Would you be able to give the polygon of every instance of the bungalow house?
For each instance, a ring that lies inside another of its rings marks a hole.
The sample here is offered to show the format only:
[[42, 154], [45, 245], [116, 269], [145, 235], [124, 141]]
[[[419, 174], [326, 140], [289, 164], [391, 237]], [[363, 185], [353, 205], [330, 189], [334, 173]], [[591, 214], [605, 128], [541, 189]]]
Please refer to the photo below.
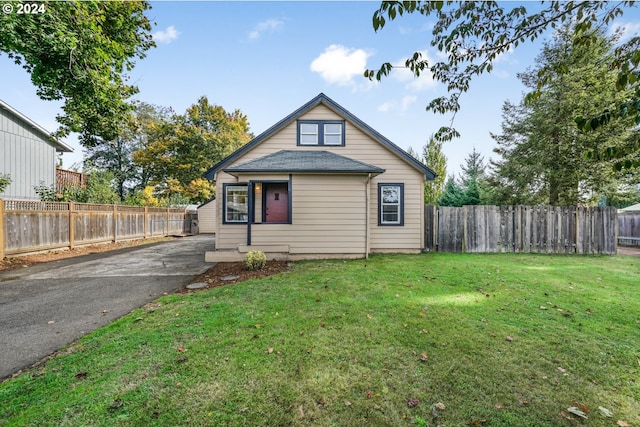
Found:
[[11, 182], [4, 192], [0, 193], [0, 198], [40, 200], [34, 188], [41, 185], [51, 187], [56, 184], [56, 153], [61, 152], [73, 152], [72, 148], [59, 140], [51, 137], [49, 132], [5, 102], [0, 99], [0, 174], [6, 174], [10, 176]]
[[207, 171], [205, 177], [216, 182], [217, 187], [215, 232], [216, 236], [216, 252], [207, 252], [205, 259], [210, 262], [242, 260], [245, 253], [251, 250], [262, 250], [272, 259], [347, 258], [363, 258], [374, 252], [420, 252], [424, 246], [423, 214], [424, 206], [423, 183], [436, 177], [432, 171], [327, 96], [321, 93]]

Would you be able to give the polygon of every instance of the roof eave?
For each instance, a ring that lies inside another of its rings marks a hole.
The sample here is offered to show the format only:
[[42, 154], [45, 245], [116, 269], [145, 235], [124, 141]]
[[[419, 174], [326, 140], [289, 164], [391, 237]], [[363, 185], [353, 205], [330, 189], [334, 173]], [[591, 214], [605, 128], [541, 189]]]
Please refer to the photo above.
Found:
[[300, 174], [333, 174], [356, 175], [364, 175], [371, 174], [378, 175], [384, 173], [386, 169], [366, 170], [367, 171], [359, 170], [329, 170], [325, 169], [321, 170], [297, 169], [244, 169], [238, 170], [232, 169], [224, 170], [224, 172], [237, 178], [239, 175], [246, 174], [287, 174], [291, 173]]
[[2, 100], [0, 98], [0, 107], [6, 110], [23, 121], [34, 129], [38, 133], [46, 139], [53, 143], [56, 150], [56, 152], [72, 152], [75, 150], [65, 143], [54, 137], [45, 129], [41, 126], [28, 117], [23, 114]]

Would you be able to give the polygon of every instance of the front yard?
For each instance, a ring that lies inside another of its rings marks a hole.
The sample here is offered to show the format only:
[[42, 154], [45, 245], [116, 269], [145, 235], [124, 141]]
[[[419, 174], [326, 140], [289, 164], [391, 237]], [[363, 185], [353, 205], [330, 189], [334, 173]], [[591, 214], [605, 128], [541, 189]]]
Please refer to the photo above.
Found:
[[83, 338], [40, 367], [0, 384], [0, 425], [101, 425], [203, 426], [208, 425], [274, 425], [564, 426], [640, 426], [640, 259], [632, 257], [603, 257], [520, 255], [427, 254], [374, 256], [370, 260], [299, 262], [283, 274], [192, 293], [167, 296]]

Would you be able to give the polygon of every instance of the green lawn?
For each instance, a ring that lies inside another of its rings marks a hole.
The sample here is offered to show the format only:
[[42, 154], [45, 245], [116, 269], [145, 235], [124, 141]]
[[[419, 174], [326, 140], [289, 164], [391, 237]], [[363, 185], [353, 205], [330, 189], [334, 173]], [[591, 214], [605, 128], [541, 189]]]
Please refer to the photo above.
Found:
[[[0, 425], [147, 426], [269, 425], [370, 426], [398, 425], [495, 426], [640, 426], [640, 258], [526, 255], [423, 254], [374, 256], [370, 260], [294, 262], [289, 273], [192, 294], [167, 296], [83, 338], [42, 367], [0, 384]], [[569, 413], [570, 406], [587, 411], [587, 421]], [[602, 416], [599, 406], [609, 411], [613, 417]]]

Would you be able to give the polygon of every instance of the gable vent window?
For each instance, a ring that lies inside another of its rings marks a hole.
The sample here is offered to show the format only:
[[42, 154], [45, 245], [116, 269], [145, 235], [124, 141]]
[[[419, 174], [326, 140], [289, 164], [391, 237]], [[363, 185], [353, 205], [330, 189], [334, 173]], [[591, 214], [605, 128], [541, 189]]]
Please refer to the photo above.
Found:
[[345, 146], [345, 125], [344, 121], [325, 120], [298, 120], [297, 137], [297, 145], [302, 146]]

